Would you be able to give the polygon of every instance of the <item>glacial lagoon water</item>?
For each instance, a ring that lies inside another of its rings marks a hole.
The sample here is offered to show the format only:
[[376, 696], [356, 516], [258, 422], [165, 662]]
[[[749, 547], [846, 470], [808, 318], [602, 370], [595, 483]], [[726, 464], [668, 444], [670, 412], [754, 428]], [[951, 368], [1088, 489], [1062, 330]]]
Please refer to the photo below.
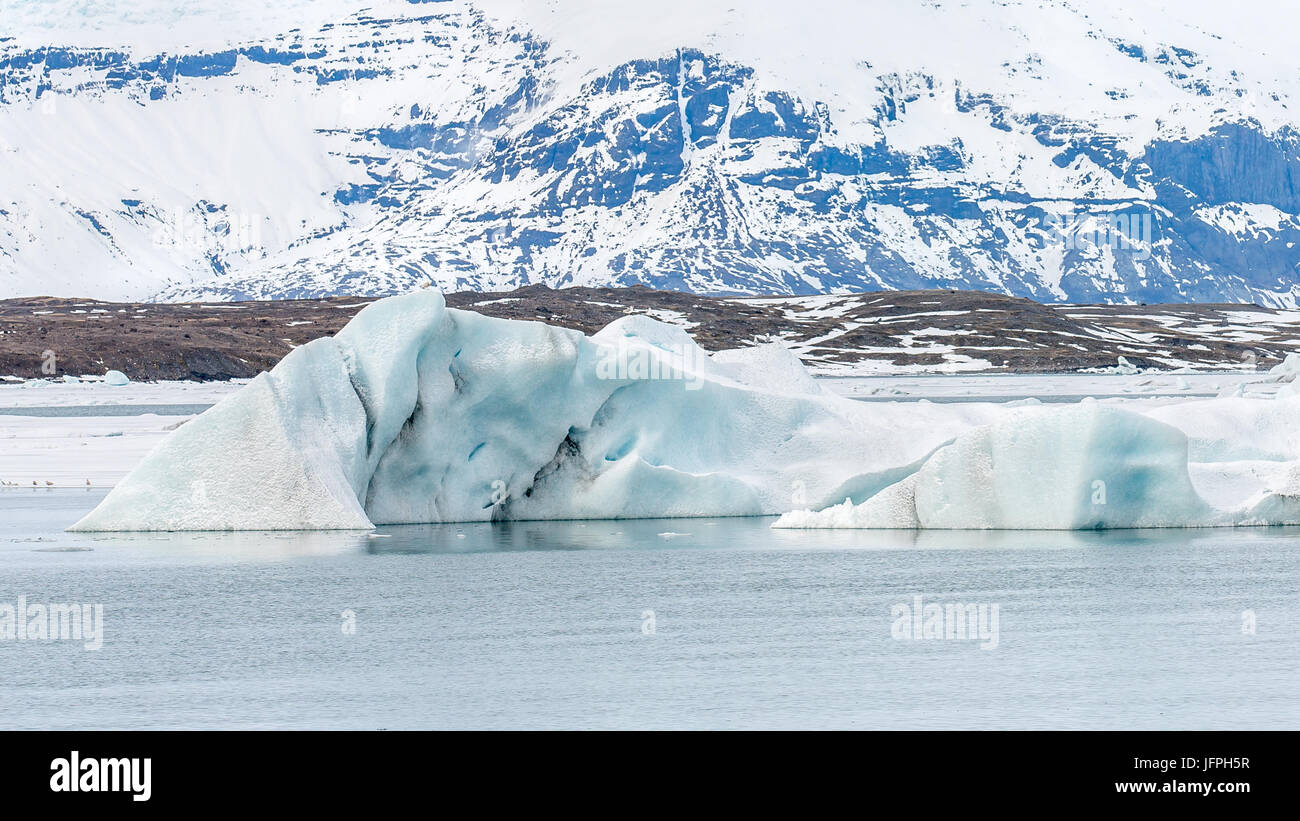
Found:
[[[19, 601], [103, 605], [102, 648], [88, 651], [82, 641], [0, 638], [0, 728], [1293, 728], [1300, 727], [1300, 528], [1062, 533], [775, 531], [770, 518], [560, 522], [379, 528], [376, 533], [68, 534], [61, 531], [101, 499], [102, 491], [13, 489], [0, 492], [0, 607]], [[998, 606], [997, 641], [902, 637], [897, 607], [913, 605], [923, 603]]]

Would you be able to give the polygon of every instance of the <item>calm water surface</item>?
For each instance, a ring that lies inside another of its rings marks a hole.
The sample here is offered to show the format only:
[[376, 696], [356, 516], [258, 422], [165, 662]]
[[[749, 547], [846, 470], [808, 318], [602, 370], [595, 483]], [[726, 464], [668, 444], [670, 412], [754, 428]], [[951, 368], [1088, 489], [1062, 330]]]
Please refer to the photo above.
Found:
[[[1038, 533], [773, 531], [767, 518], [383, 527], [375, 534], [86, 535], [61, 532], [102, 497], [100, 491], [0, 491], [0, 601], [102, 603], [105, 626], [102, 650], [87, 651], [80, 642], [0, 640], [0, 728], [1210, 728], [1300, 728], [1300, 529]], [[987, 651], [971, 640], [895, 640], [891, 606], [923, 602], [998, 605], [998, 644]], [[1255, 633], [1242, 632], [1245, 611], [1254, 613]], [[354, 614], [355, 632], [345, 634], [346, 610]]]

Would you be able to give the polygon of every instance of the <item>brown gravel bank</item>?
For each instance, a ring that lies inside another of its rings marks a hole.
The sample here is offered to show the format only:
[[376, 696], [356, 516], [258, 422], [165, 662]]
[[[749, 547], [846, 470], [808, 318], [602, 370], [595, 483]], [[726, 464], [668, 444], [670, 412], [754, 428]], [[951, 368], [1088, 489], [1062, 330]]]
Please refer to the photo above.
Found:
[[[552, 290], [535, 285], [505, 294], [458, 293], [447, 296], [450, 305], [500, 317], [538, 320], [591, 333], [627, 312], [644, 312], [685, 325], [705, 349], [716, 350], [779, 338], [822, 372], [836, 372], [865, 359], [936, 370], [975, 369], [996, 372], [1058, 372], [1114, 365], [1119, 355], [1140, 366], [1167, 367], [1255, 363], [1264, 369], [1300, 347], [1300, 319], [1293, 313], [1250, 306], [1200, 305], [1122, 306], [1045, 305], [995, 294], [940, 291], [889, 292], [817, 297], [745, 298], [709, 297], [641, 288]], [[0, 301], [0, 374], [29, 378], [53, 375], [101, 374], [108, 369], [119, 369], [135, 380], [180, 379], [215, 380], [252, 376], [278, 362], [292, 347], [337, 331], [370, 300], [356, 297], [269, 302], [149, 304], [35, 297]]]

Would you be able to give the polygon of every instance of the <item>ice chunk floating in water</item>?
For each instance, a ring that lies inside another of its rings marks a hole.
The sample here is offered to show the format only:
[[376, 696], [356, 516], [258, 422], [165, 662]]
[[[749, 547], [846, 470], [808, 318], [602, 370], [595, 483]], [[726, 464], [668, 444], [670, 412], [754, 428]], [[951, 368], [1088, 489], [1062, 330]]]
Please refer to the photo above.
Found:
[[591, 337], [539, 323], [496, 319], [446, 307], [441, 294], [432, 290], [373, 302], [336, 336], [300, 346], [272, 370], [172, 434], [73, 529], [92, 530], [361, 529], [380, 524], [519, 519], [785, 514], [777, 527], [1033, 528], [1128, 527], [1300, 522], [1300, 399], [1221, 399], [1136, 412], [1090, 403], [1070, 407], [858, 402], [826, 392], [789, 353], [773, 345], [705, 355], [682, 329], [639, 316], [622, 318]]
[[[780, 517], [774, 528], [1079, 529], [1300, 524], [1300, 462], [1283, 430], [1299, 422], [1300, 406], [1294, 398], [1278, 400], [1212, 400], [1159, 408], [1146, 415], [1086, 401], [1076, 406], [1013, 409], [995, 423], [971, 429], [937, 451], [906, 477], [864, 500], [848, 499], [820, 510], [793, 511]], [[1219, 460], [1191, 461], [1191, 453]]]
[[1066, 408], [1017, 410], [996, 423], [971, 430], [937, 452], [914, 473], [857, 506], [850, 501], [817, 513], [790, 513], [777, 524], [784, 527], [823, 527], [1057, 529], [1158, 527], [1215, 523], [1218, 515], [1198, 495], [1189, 477], [1187, 438], [1176, 428], [1131, 412], [1113, 409], [1094, 402]]
[[[383, 300], [366, 307], [336, 336], [298, 347], [276, 367], [172, 434], [73, 529], [81, 530], [369, 528], [371, 524], [513, 519], [775, 514], [820, 499], [861, 469], [862, 457], [884, 433], [861, 404], [835, 397], [808, 378], [792, 354], [770, 346], [706, 356], [681, 329], [644, 317], [623, 318], [593, 336], [532, 322], [502, 320], [447, 308], [440, 293], [431, 290]], [[954, 433], [937, 426], [934, 434], [881, 450], [886, 458], [906, 464]]]

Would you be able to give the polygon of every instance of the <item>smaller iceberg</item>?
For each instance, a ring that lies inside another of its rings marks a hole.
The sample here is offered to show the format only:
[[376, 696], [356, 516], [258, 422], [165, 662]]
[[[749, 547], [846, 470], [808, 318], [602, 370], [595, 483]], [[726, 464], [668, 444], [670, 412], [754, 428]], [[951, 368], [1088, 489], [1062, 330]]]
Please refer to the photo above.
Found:
[[857, 505], [850, 500], [818, 512], [789, 512], [777, 522], [776, 527], [931, 528], [944, 529], [1069, 529], [1158, 527], [1209, 524], [1217, 520], [1216, 512], [1199, 497], [1188, 474], [1188, 439], [1175, 428], [1136, 414], [1091, 402], [1075, 406], [1012, 412], [996, 423], [970, 430], [933, 454], [915, 472]]
[[[1189, 437], [1175, 425], [1092, 401], [1073, 406], [1013, 410], [996, 422], [969, 430], [939, 449], [905, 477], [860, 502], [850, 498], [822, 509], [786, 512], [773, 526], [780, 528], [1037, 529], [1041, 530], [1190, 527], [1300, 523], [1294, 462], [1269, 462], [1262, 470], [1259, 465], [1191, 463]], [[1238, 502], [1235, 506], [1219, 507], [1206, 501], [1193, 478], [1194, 467], [1206, 488], [1215, 490], [1220, 501]], [[1285, 490], [1275, 492], [1258, 486], [1262, 477]], [[1278, 483], [1279, 474], [1290, 474], [1290, 478]]]

